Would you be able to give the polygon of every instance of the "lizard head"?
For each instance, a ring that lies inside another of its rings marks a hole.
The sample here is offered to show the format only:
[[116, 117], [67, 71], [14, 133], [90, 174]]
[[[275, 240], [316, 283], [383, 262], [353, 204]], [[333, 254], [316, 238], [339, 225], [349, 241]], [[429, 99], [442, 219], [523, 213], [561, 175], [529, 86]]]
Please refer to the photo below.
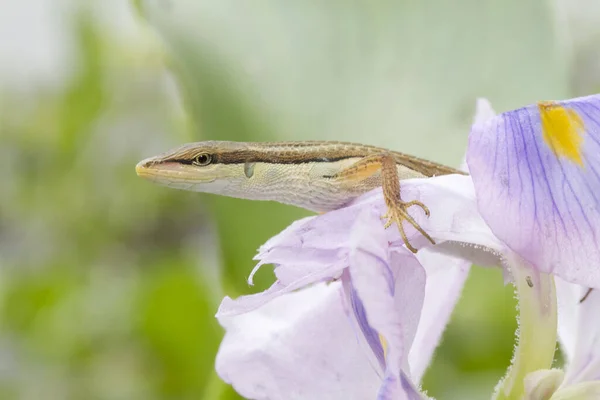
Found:
[[248, 171], [249, 167], [245, 160], [244, 146], [239, 143], [233, 142], [208, 141], [204, 142], [189, 143], [156, 156], [142, 160], [136, 166], [136, 173], [141, 177], [162, 185], [173, 188], [201, 192], [225, 194], [233, 190], [238, 190], [251, 175]]

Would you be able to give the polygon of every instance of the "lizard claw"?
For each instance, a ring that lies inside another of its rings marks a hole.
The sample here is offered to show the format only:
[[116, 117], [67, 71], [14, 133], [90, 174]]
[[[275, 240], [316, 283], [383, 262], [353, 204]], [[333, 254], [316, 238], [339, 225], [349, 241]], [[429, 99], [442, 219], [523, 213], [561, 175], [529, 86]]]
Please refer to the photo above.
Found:
[[414, 228], [433, 244], [435, 244], [435, 242], [408, 213], [408, 208], [412, 206], [419, 206], [428, 218], [430, 216], [430, 212], [427, 206], [420, 201], [414, 200], [415, 201], [405, 202], [399, 201], [394, 204], [388, 206], [388, 212], [381, 218], [386, 220], [384, 227], [386, 229], [394, 223], [398, 226], [401, 236], [406, 246], [411, 252], [416, 253], [418, 250], [411, 245], [404, 231], [403, 222], [406, 221], [410, 223]]
[[401, 203], [401, 206], [404, 207], [405, 211], [411, 206], [417, 206], [421, 208], [424, 212], [427, 217], [431, 216], [430, 215], [430, 211], [426, 205], [419, 201], [415, 200], [413, 200], [413, 201]]

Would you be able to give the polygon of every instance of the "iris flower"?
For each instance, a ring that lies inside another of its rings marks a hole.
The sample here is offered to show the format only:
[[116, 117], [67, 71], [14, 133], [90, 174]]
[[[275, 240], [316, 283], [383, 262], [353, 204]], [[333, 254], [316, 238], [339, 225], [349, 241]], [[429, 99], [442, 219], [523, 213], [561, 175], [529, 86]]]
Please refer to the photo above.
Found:
[[496, 389], [494, 399], [521, 398], [533, 387], [541, 387], [532, 377], [550, 369], [554, 357], [557, 312], [554, 275], [572, 283], [600, 288], [600, 207], [600, 97], [594, 96], [562, 102], [544, 102], [495, 116], [488, 102], [481, 99], [470, 137], [467, 159], [470, 176], [453, 175], [402, 181], [402, 198], [424, 202], [432, 212], [430, 218], [415, 210], [413, 217], [438, 244], [433, 247], [410, 227], [406, 230], [409, 241], [421, 249], [416, 255], [407, 250], [396, 228], [384, 229], [381, 217], [386, 211], [381, 190], [369, 192], [342, 209], [297, 221], [262, 246], [256, 258], [259, 266], [273, 263], [276, 280], [269, 290], [233, 300], [225, 297], [216, 316], [227, 331], [216, 361], [217, 373], [243, 396], [256, 399], [427, 399], [419, 385], [456, 303], [471, 264], [502, 266], [516, 287], [520, 305], [519, 341], [511, 367]]

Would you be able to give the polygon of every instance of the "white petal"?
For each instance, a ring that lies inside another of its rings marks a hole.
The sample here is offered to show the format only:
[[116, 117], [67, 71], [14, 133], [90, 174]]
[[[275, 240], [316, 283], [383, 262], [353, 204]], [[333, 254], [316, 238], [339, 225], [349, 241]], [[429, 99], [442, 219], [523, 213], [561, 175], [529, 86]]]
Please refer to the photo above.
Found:
[[217, 318], [242, 314], [256, 309], [262, 306], [280, 296], [308, 286], [314, 283], [330, 279], [338, 275], [342, 268], [338, 263], [330, 266], [326, 266], [320, 269], [313, 270], [306, 274], [295, 276], [296, 280], [285, 284], [277, 281], [268, 289], [263, 292], [242, 296], [232, 300], [228, 295], [223, 299], [217, 313]]
[[380, 379], [370, 366], [364, 354], [357, 344], [356, 338], [342, 306], [340, 282], [321, 284], [277, 298], [258, 310], [239, 316], [218, 318], [227, 331], [217, 356], [216, 365], [217, 372], [224, 381], [231, 384], [244, 397], [255, 399], [350, 399], [362, 400], [375, 397], [380, 384]]
[[559, 304], [559, 336], [568, 361], [566, 372], [565, 383], [571, 385], [575, 383], [594, 380], [600, 380], [600, 320], [599, 316], [600, 304], [600, 291], [596, 289], [591, 292], [584, 301], [580, 302], [587, 291], [587, 288], [556, 278], [557, 293]]
[[[402, 187], [403, 198], [407, 201], [415, 199], [420, 201], [427, 205], [431, 213], [430, 217], [414, 213], [415, 220], [439, 243], [446, 241], [462, 242], [491, 249], [496, 252], [501, 253], [505, 250], [504, 244], [498, 240], [481, 217], [477, 209], [474, 188], [470, 177], [458, 175], [449, 175], [432, 178], [406, 181]], [[407, 230], [411, 240], [420, 239], [420, 234], [411, 229]]]
[[[496, 114], [492, 107], [490, 102], [485, 98], [478, 98], [476, 104], [476, 113], [474, 119], [473, 124], [481, 124], [490, 119], [496, 116]], [[466, 161], [466, 154], [461, 164], [460, 170], [465, 172], [469, 172], [468, 165]]]
[[474, 118], [473, 124], [480, 124], [484, 123], [488, 120], [493, 118], [497, 115], [490, 102], [485, 98], [478, 98], [476, 104], [476, 114]]
[[416, 335], [409, 354], [409, 360], [411, 376], [415, 382], [420, 382], [441, 339], [442, 334], [448, 322], [461, 293], [470, 269], [470, 262], [461, 258], [448, 256], [434, 252], [429, 249], [424, 249], [418, 253], [417, 257], [426, 270], [427, 278], [426, 282], [424, 303]]
[[561, 384], [564, 378], [564, 372], [559, 369], [553, 369], [549, 370], [538, 370], [527, 375], [525, 379], [525, 398], [528, 400], [546, 400], [556, 391]]
[[598, 400], [600, 397], [600, 382], [595, 381], [593, 382], [586, 382], [567, 387], [563, 389], [559, 389], [549, 400]]
[[[493, 234], [479, 214], [476, 204], [474, 187], [469, 176], [449, 175], [432, 178], [407, 180], [402, 182], [402, 197], [404, 201], [421, 200], [430, 210], [432, 214], [428, 217], [417, 207], [411, 207], [409, 211], [413, 217], [437, 242], [439, 250], [445, 252], [449, 251], [464, 257], [472, 257], [473, 247], [453, 246], [449, 249], [439, 245], [446, 241], [465, 243], [501, 254], [506, 248]], [[356, 199], [350, 206], [315, 217], [298, 221], [265, 244], [257, 258], [263, 262], [287, 264], [294, 262], [289, 255], [297, 251], [298, 256], [313, 257], [309, 252], [319, 253], [318, 257], [330, 258], [335, 251], [342, 251], [350, 247], [350, 233], [357, 215], [367, 209], [384, 216], [387, 210], [383, 198], [381, 189], [376, 189]], [[409, 224], [404, 224], [407, 237], [414, 246], [420, 249], [433, 246]], [[404, 246], [396, 225], [385, 230], [387, 239], [392, 248]], [[275, 254], [274, 250], [279, 250], [280, 254]]]

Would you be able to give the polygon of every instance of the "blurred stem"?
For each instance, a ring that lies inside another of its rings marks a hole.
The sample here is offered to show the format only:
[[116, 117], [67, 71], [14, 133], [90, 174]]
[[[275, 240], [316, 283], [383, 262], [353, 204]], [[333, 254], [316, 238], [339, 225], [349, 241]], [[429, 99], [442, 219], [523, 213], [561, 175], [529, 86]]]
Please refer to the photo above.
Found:
[[497, 387], [494, 400], [515, 400], [522, 399], [524, 395], [524, 379], [531, 372], [544, 369], [550, 369], [554, 358], [557, 334], [557, 304], [554, 280], [552, 276], [544, 273], [537, 272], [523, 261], [514, 256], [511, 265], [511, 271], [515, 280], [516, 292], [518, 297], [520, 314], [518, 334], [518, 342], [511, 365], [506, 376]]

